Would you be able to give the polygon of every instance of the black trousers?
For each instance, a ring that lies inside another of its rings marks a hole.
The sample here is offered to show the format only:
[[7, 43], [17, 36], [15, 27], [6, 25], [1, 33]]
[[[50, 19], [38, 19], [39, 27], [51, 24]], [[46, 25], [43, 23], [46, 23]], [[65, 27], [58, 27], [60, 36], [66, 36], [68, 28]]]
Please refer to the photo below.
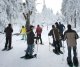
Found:
[[11, 48], [12, 38], [13, 37], [6, 37], [6, 38], [5, 48], [8, 48], [6, 47]]
[[36, 43], [37, 45], [37, 40], [38, 42], [40, 38], [40, 42], [42, 45], [42, 41], [41, 34], [37, 34]]
[[60, 51], [60, 46], [59, 41], [55, 41], [55, 49], [57, 52]]

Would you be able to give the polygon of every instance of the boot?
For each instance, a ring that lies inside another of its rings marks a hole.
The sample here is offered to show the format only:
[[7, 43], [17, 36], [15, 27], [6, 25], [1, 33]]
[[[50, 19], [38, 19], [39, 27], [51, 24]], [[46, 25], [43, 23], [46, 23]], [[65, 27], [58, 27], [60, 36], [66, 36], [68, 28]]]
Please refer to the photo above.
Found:
[[78, 60], [77, 57], [73, 57], [73, 62], [75, 66], [78, 66], [79, 62], [78, 64]]
[[67, 57], [67, 63], [69, 66], [73, 66], [73, 64], [71, 58]]
[[57, 49], [53, 49], [53, 52], [58, 55], [59, 55], [59, 53]]
[[64, 53], [60, 50], [59, 49], [59, 53], [63, 54]]

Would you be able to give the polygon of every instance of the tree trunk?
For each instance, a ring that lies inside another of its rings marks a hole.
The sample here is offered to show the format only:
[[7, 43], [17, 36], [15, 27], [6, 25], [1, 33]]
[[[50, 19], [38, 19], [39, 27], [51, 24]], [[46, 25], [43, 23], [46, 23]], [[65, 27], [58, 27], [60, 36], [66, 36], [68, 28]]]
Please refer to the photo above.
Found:
[[28, 12], [26, 22], [26, 26], [27, 30], [29, 30], [30, 22], [30, 14]]

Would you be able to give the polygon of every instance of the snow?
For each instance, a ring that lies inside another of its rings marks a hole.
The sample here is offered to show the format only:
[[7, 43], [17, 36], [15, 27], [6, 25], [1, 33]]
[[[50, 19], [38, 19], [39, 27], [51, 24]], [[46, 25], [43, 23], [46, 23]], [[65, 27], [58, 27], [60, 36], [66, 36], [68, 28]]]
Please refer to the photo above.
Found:
[[[2, 67], [68, 67], [66, 60], [67, 54], [67, 48], [65, 40], [63, 45], [65, 46], [64, 50], [62, 47], [61, 50], [65, 53], [63, 54], [57, 55], [52, 52], [53, 47], [49, 45], [49, 38], [51, 43], [52, 42], [52, 38], [50, 37], [48, 37], [48, 33], [51, 28], [51, 27], [50, 25], [48, 30], [47, 31], [47, 27], [43, 27], [42, 38], [44, 45], [40, 45], [42, 44], [35, 45], [35, 52], [33, 53], [37, 53], [37, 58], [29, 59], [27, 60], [19, 58], [24, 55], [25, 55], [25, 51], [23, 50], [26, 50], [27, 46], [27, 44], [25, 40], [21, 40], [21, 35], [18, 36], [14, 35], [13, 35], [12, 39], [12, 43], [13, 49], [9, 51], [1, 51], [4, 47], [5, 41], [5, 35], [4, 34], [0, 34], [0, 65]], [[80, 44], [79, 46], [80, 42], [79, 41], [80, 39], [78, 39], [78, 44], [77, 42], [78, 50], [77, 48], [78, 53], [78, 57], [79, 63], [80, 65], [80, 53], [79, 55], [80, 48], [79, 50]], [[16, 28], [17, 30], [17, 27], [13, 27]], [[77, 33], [80, 34], [80, 32]]]

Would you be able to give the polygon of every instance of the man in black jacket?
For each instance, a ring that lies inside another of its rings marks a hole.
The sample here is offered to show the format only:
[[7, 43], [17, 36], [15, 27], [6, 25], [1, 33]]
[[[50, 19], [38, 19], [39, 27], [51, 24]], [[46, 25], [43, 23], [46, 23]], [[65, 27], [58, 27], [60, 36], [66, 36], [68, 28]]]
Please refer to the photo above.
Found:
[[33, 52], [34, 48], [33, 50], [34, 47], [34, 43], [35, 35], [33, 31], [34, 25], [33, 27], [31, 24], [30, 29], [27, 34], [27, 46], [28, 44], [25, 56], [26, 60], [28, 58], [33, 58], [34, 57]]
[[4, 31], [6, 35], [6, 41], [5, 46], [3, 50], [8, 50], [6, 49], [10, 50], [12, 47], [11, 48], [12, 38], [12, 34], [13, 30], [11, 24], [7, 24], [9, 25], [6, 27]]

